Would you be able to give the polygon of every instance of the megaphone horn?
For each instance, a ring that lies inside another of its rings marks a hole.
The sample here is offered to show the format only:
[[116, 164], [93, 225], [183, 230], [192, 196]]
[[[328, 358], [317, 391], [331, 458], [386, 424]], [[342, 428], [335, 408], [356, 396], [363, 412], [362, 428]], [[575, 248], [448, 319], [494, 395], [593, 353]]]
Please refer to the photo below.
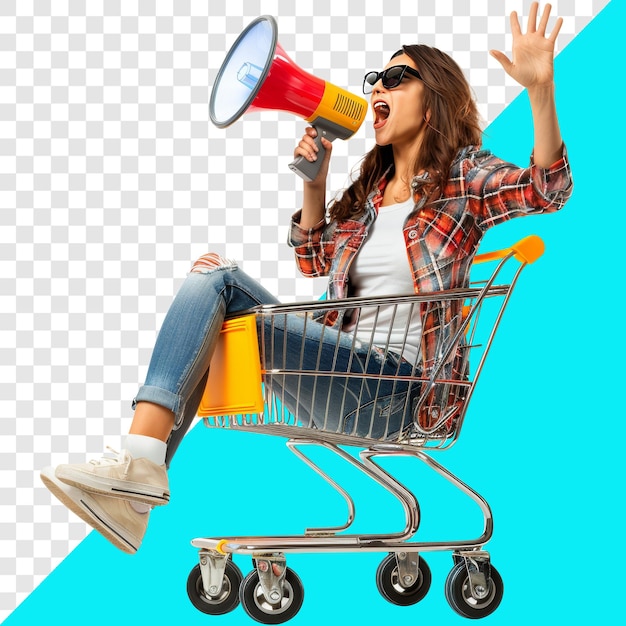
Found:
[[303, 118], [318, 130], [318, 135], [315, 141], [319, 149], [317, 161], [311, 162], [300, 156], [289, 165], [290, 169], [309, 182], [316, 177], [324, 157], [325, 151], [321, 143], [322, 136], [333, 142], [334, 138], [348, 139], [360, 128], [367, 112], [367, 102], [362, 98], [304, 71], [291, 60], [277, 40], [277, 22], [272, 16], [265, 15], [254, 20], [240, 35], [229, 51], [217, 75], [211, 95], [209, 106], [210, 118], [218, 128], [228, 127], [247, 111], [264, 110], [277, 110], [291, 113]]

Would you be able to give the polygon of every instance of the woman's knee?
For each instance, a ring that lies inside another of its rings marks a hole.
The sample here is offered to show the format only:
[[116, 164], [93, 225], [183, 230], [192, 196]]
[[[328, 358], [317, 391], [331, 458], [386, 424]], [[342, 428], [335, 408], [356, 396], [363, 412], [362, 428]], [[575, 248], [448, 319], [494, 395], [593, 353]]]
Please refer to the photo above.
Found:
[[233, 269], [237, 267], [235, 262], [227, 259], [218, 254], [213, 252], [210, 252], [198, 258], [194, 263], [190, 271], [193, 273], [199, 273], [204, 274], [209, 273], [217, 269]]

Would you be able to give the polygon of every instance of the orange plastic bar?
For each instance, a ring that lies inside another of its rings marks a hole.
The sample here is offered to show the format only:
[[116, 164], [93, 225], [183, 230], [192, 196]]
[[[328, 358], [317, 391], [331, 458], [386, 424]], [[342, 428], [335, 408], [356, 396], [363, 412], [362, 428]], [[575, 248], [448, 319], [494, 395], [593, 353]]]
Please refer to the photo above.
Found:
[[476, 255], [474, 259], [474, 263], [481, 263], [501, 259], [513, 253], [516, 260], [522, 263], [533, 263], [543, 254], [545, 247], [543, 240], [538, 235], [529, 235], [516, 243], [510, 247], [495, 251]]

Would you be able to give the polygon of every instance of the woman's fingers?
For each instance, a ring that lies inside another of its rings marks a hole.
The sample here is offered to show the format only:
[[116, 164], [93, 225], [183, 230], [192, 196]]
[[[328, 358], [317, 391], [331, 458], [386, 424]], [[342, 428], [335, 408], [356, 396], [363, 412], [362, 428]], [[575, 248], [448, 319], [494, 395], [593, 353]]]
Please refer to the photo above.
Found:
[[552, 43], [555, 43], [563, 23], [563, 17], [558, 17], [552, 31], [548, 38]]
[[[537, 29], [538, 2], [533, 2], [530, 7], [528, 19], [527, 32], [534, 33]], [[549, 8], [548, 11], [549, 14]]]
[[522, 34], [520, 23], [518, 15], [516, 11], [512, 11], [510, 15], [510, 20], [511, 30], [514, 37]]
[[[293, 156], [302, 156], [308, 160], [313, 161], [317, 160], [317, 154], [319, 151], [319, 147], [315, 144], [315, 139], [317, 136], [317, 131], [312, 127], [307, 127], [304, 135], [297, 146]], [[322, 139], [323, 143], [326, 140]]]

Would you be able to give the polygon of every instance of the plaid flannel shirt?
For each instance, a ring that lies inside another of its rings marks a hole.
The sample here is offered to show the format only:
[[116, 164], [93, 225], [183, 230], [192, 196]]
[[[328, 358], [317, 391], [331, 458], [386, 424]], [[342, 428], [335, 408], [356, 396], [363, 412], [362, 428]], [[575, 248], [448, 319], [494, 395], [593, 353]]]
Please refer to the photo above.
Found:
[[[565, 145], [561, 158], [548, 169], [535, 166], [532, 157], [529, 167], [521, 168], [498, 158], [489, 151], [475, 146], [468, 146], [459, 151], [452, 164], [448, 181], [438, 199], [428, 202], [423, 186], [429, 179], [427, 172], [419, 173], [411, 182], [415, 203], [414, 209], [407, 216], [403, 228], [408, 260], [416, 293], [425, 293], [467, 286], [472, 262], [482, 237], [488, 228], [515, 217], [553, 212], [562, 208], [572, 192], [573, 183]], [[288, 242], [295, 249], [296, 263], [303, 274], [310, 277], [329, 276], [327, 300], [349, 297], [349, 272], [351, 264], [367, 237], [368, 229], [377, 217], [389, 171], [365, 203], [364, 212], [355, 219], [327, 223], [325, 219], [311, 229], [302, 229], [299, 225], [300, 211], [293, 215]], [[445, 346], [447, 339], [453, 337], [462, 321], [461, 303], [453, 304], [449, 302], [436, 306], [423, 306], [422, 357], [422, 374], [428, 376]], [[461, 376], [463, 367], [458, 353], [441, 371], [442, 377]], [[329, 325], [342, 324], [336, 311], [325, 312], [323, 322]]]

